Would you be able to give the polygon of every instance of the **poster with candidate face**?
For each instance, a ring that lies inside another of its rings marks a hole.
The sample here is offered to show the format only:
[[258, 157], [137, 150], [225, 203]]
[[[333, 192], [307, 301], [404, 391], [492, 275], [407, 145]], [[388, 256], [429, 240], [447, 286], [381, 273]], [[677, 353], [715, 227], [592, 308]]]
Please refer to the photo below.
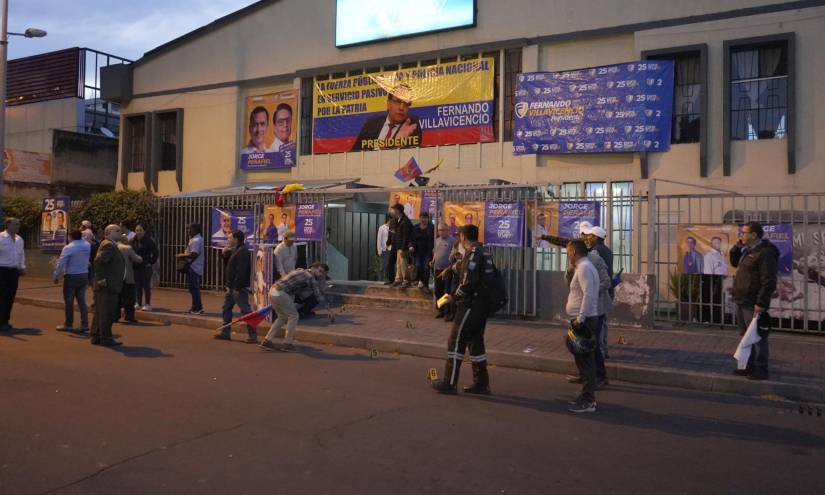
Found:
[[285, 233], [289, 231], [295, 232], [296, 228], [295, 219], [295, 205], [286, 205], [282, 207], [271, 205], [264, 207], [261, 223], [258, 230], [258, 238], [267, 243], [275, 244], [281, 241]]
[[247, 239], [254, 237], [254, 211], [250, 209], [226, 209], [212, 208], [210, 245], [214, 248], [222, 248], [228, 246], [232, 231], [237, 230], [243, 231]]
[[551, 201], [536, 205], [528, 204], [527, 210], [528, 228], [531, 232], [533, 247], [544, 248], [553, 247], [547, 240], [541, 240], [540, 236], [551, 235], [565, 238], [576, 239], [580, 237], [579, 225], [583, 222], [588, 222], [594, 226], [601, 226], [600, 204], [598, 201]]
[[680, 224], [677, 228], [677, 244], [678, 248], [677, 271], [684, 274], [698, 274], [727, 276], [735, 274], [735, 269], [729, 264], [729, 249], [738, 241], [738, 226], [734, 225], [694, 224]]
[[480, 201], [462, 202], [452, 202], [448, 201], [444, 203], [442, 211], [442, 221], [448, 226], [448, 234], [454, 238], [458, 238], [458, 229], [464, 225], [473, 224], [479, 228], [479, 242], [484, 242], [485, 202]]
[[71, 202], [70, 197], [47, 197], [41, 200], [41, 233], [40, 237], [41, 249], [44, 251], [60, 251], [66, 243], [69, 220], [68, 212], [70, 208]]
[[247, 97], [246, 104], [244, 138], [239, 157], [240, 169], [249, 171], [281, 169], [290, 168], [296, 165], [297, 153], [296, 143], [297, 121], [297, 91], [287, 91], [276, 93]]
[[394, 191], [389, 194], [389, 206], [390, 208], [397, 204], [401, 204], [404, 208], [404, 214], [414, 222], [419, 216], [421, 204], [421, 192], [413, 191]]

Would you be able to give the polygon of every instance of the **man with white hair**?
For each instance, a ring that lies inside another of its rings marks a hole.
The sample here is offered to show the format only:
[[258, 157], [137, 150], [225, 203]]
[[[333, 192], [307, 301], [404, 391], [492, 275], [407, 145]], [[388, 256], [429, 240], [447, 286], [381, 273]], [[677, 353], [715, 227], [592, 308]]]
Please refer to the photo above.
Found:
[[0, 233], [0, 331], [11, 331], [12, 327], [9, 323], [11, 313], [18, 286], [19, 277], [25, 274], [26, 268], [24, 246], [24, 241], [18, 234], [21, 222], [15, 217], [7, 217], [5, 221], [5, 230]]
[[126, 277], [126, 262], [119, 249], [117, 243], [121, 236], [121, 228], [114, 223], [106, 227], [104, 231], [104, 239], [101, 243], [94, 261], [94, 269], [95, 273], [93, 289], [95, 306], [91, 330], [91, 345], [100, 345], [110, 347], [121, 344], [114, 340], [111, 329], [119, 311], [119, 299]]
[[81, 223], [81, 229], [82, 239], [90, 244], [95, 240], [95, 236], [92, 229], [92, 225], [91, 221], [87, 220], [83, 220]]

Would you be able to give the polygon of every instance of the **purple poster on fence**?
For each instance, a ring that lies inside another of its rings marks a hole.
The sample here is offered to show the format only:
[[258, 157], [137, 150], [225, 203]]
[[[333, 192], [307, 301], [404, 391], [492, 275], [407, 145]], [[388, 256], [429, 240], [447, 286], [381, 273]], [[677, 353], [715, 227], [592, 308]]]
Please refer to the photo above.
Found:
[[430, 215], [430, 218], [434, 220], [437, 219], [438, 196], [438, 192], [434, 191], [423, 191], [420, 209], [421, 212], [427, 211]]
[[763, 239], [770, 240], [777, 248], [780, 254], [778, 262], [778, 276], [784, 276], [791, 275], [793, 267], [793, 229], [791, 224], [767, 224], [763, 225], [764, 233]]
[[559, 203], [558, 234], [560, 237], [571, 238], [579, 238], [579, 223], [586, 221], [595, 226], [600, 226], [600, 205], [598, 201], [562, 201]]
[[296, 227], [296, 241], [322, 241], [324, 237], [324, 208], [322, 203], [318, 202], [297, 204], [295, 223]]
[[524, 210], [523, 203], [519, 202], [491, 202], [485, 203], [484, 242], [486, 246], [519, 247], [523, 245], [524, 229]]
[[254, 233], [254, 211], [250, 209], [239, 210], [235, 209], [225, 209], [213, 208], [211, 218], [211, 227], [210, 246], [214, 248], [222, 248], [227, 246], [232, 232], [238, 230], [244, 232], [247, 239], [253, 237]]

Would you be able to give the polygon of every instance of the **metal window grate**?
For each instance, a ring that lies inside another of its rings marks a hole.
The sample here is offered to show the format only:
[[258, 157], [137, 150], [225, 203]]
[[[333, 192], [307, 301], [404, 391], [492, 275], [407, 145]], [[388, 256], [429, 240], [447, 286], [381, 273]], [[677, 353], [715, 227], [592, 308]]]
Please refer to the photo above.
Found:
[[767, 44], [742, 46], [733, 48], [730, 55], [730, 67], [731, 139], [738, 140], [779, 139], [786, 137], [787, 130], [788, 82], [788, 52], [786, 40]]

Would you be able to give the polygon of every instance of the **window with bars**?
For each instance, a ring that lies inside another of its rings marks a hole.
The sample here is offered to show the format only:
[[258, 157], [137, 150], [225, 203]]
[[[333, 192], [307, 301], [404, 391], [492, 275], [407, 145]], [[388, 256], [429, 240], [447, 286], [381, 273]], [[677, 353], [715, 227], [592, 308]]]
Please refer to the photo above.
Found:
[[560, 198], [577, 198], [581, 196], [580, 183], [576, 182], [570, 183], [565, 183], [560, 186]]
[[504, 92], [503, 96], [504, 100], [504, 141], [513, 141], [515, 90], [517, 83], [517, 75], [522, 72], [522, 52], [521, 48], [505, 50], [504, 56], [505, 84]]
[[668, 60], [674, 62], [674, 81], [673, 110], [671, 140], [671, 144], [690, 143], [700, 142], [700, 138], [702, 110], [702, 95], [701, 52], [697, 50], [687, 51], [653, 55], [649, 59]]
[[143, 114], [139, 116], [130, 117], [126, 118], [128, 143], [125, 156], [128, 160], [125, 169], [129, 172], [144, 172], [146, 165], [146, 118]]
[[611, 182], [612, 193], [610, 235], [607, 242], [614, 254], [613, 271], [617, 272], [620, 268], [631, 272], [632, 264], [633, 216], [633, 181]]
[[177, 169], [177, 159], [178, 155], [177, 151], [178, 141], [178, 116], [177, 112], [171, 112], [167, 113], [161, 113], [157, 115], [159, 146], [159, 170], [164, 171], [173, 171]]
[[314, 90], [313, 77], [301, 79], [300, 108], [300, 150], [301, 154], [306, 155], [312, 154], [313, 138], [313, 128], [312, 124], [313, 116], [313, 88]]
[[752, 45], [742, 45], [730, 47], [730, 116], [731, 140], [781, 139], [786, 137], [788, 103], [788, 42], [784, 40]]

